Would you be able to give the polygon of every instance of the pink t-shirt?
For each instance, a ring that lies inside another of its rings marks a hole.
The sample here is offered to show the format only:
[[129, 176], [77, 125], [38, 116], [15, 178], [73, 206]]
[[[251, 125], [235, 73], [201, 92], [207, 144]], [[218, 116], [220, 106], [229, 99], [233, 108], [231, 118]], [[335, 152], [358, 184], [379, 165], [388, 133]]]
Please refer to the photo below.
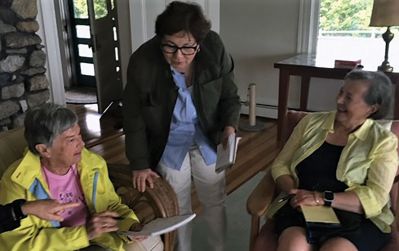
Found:
[[84, 196], [81, 188], [79, 176], [75, 165], [72, 165], [68, 171], [65, 175], [58, 175], [50, 172], [44, 165], [42, 169], [51, 193], [51, 198], [63, 203], [76, 202], [80, 202], [79, 206], [72, 208], [67, 209], [61, 214], [64, 219], [60, 226], [64, 226], [68, 227], [84, 225], [88, 214], [87, 205], [86, 207]]

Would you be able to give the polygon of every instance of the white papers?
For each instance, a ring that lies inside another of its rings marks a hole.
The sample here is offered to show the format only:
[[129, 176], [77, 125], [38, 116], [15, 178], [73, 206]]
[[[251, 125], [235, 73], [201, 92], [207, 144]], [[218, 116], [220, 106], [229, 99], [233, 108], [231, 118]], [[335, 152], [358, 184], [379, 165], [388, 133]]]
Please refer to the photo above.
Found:
[[141, 231], [120, 231], [117, 233], [123, 234], [129, 236], [155, 236], [170, 232], [186, 224], [195, 218], [196, 214], [194, 213], [192, 214], [184, 215], [168, 217], [164, 218], [157, 218], [150, 222], [144, 225]]
[[241, 137], [236, 137], [235, 133], [229, 135], [227, 145], [225, 149], [224, 150], [223, 145], [222, 143], [217, 146], [217, 159], [216, 163], [215, 170], [218, 173], [231, 166], [235, 163], [236, 156], [239, 140], [240, 142]]

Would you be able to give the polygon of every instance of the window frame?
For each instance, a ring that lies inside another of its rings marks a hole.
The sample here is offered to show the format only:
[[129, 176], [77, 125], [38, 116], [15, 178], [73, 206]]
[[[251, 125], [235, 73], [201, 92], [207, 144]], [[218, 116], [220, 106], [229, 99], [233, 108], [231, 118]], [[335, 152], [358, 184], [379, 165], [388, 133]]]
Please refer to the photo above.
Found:
[[297, 53], [307, 53], [312, 54], [316, 53], [317, 44], [318, 38], [319, 20], [320, 6], [320, 0], [300, 0], [299, 11], [298, 26], [297, 49]]

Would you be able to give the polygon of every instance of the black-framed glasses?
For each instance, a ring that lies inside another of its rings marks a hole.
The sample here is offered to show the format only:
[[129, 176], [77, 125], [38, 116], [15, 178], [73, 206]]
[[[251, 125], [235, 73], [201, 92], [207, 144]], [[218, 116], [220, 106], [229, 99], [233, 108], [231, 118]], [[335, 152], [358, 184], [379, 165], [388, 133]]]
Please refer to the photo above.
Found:
[[174, 45], [168, 44], [161, 44], [161, 49], [164, 53], [173, 54], [180, 50], [183, 55], [192, 55], [197, 52], [197, 50], [199, 46], [198, 44], [194, 46], [185, 46], [179, 47]]

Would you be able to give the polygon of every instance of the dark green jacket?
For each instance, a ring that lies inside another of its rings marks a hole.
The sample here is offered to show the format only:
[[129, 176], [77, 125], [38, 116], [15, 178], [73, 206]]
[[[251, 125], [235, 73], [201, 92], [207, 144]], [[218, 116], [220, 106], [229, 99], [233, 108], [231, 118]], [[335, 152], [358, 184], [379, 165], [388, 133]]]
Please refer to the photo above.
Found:
[[[160, 47], [160, 38], [156, 36], [145, 43], [132, 54], [129, 62], [126, 87], [123, 96], [123, 106], [124, 128], [126, 136], [126, 154], [132, 170], [137, 170], [149, 168], [156, 168], [166, 145], [169, 133], [173, 111], [178, 93], [171, 72], [170, 66], [165, 60]], [[211, 31], [200, 45], [200, 50], [195, 57], [194, 62], [193, 100], [203, 131], [215, 146], [219, 143], [221, 134], [225, 126], [232, 126], [237, 128], [240, 110], [240, 102], [236, 86], [233, 80], [233, 71], [234, 67], [232, 59], [225, 50], [219, 35]]]

